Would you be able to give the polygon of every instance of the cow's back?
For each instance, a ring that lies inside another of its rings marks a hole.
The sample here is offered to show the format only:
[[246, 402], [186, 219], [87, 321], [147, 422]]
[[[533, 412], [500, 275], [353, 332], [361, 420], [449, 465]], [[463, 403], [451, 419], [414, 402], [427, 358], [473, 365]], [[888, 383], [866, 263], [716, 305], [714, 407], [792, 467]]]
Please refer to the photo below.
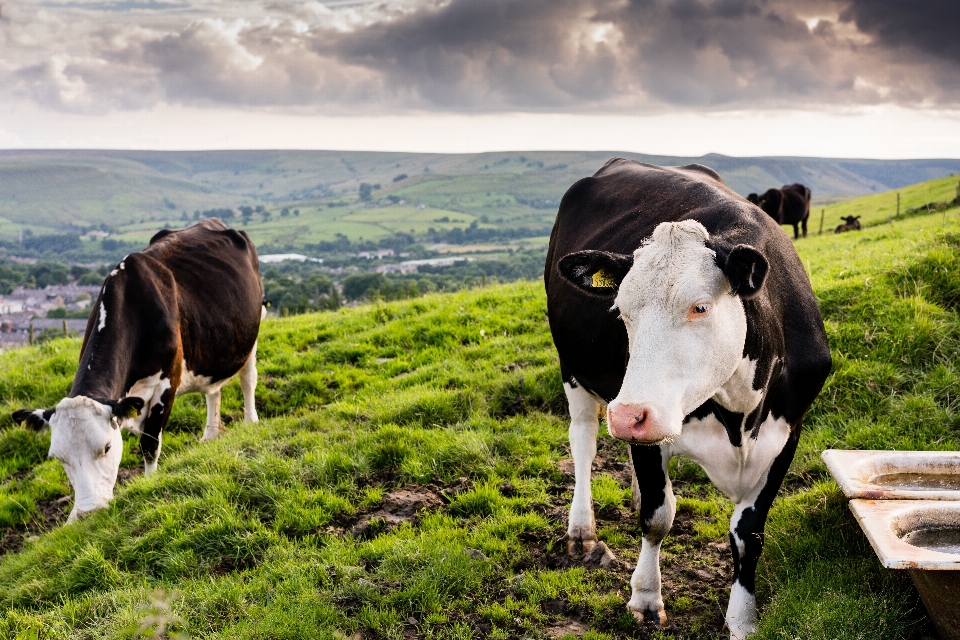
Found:
[[246, 234], [229, 228], [217, 219], [208, 219], [184, 230], [159, 232], [142, 253], [155, 259], [171, 272], [176, 283], [181, 337], [185, 359], [194, 374], [210, 376], [213, 381], [232, 376], [242, 365], [251, 351], [259, 329], [263, 293], [258, 271], [259, 266], [256, 250]]

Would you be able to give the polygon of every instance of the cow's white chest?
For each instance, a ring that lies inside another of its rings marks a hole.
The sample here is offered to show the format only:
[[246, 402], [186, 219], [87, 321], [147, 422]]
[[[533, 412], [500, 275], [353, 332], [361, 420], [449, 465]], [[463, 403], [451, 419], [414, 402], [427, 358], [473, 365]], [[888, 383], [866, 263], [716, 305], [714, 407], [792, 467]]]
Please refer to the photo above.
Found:
[[694, 419], [683, 425], [681, 436], [670, 444], [670, 455], [680, 455], [695, 461], [704, 469], [711, 481], [721, 492], [735, 503], [739, 503], [746, 495], [764, 479], [773, 461], [783, 449], [790, 434], [790, 425], [782, 418], [774, 418], [771, 414], [766, 417], [759, 429], [758, 437], [754, 439], [748, 434], [743, 434], [741, 447], [732, 446], [723, 424], [712, 414], [702, 419]]
[[223, 380], [215, 382], [208, 376], [198, 375], [188, 369], [187, 363], [183, 360], [181, 379], [180, 384], [177, 390], [177, 395], [181, 395], [187, 393], [199, 392], [205, 394], [214, 393], [224, 386], [227, 380]]

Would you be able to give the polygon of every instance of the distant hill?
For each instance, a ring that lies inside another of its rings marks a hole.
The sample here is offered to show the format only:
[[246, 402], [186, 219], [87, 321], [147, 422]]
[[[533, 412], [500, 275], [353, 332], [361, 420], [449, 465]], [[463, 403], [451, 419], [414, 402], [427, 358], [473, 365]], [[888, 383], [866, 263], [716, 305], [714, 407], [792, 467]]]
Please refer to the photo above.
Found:
[[573, 181], [593, 173], [610, 157], [619, 156], [662, 165], [701, 163], [716, 169], [733, 189], [742, 194], [798, 181], [810, 186], [819, 204], [879, 192], [960, 172], [960, 159], [900, 160], [870, 160], [779, 157], [737, 158], [713, 154], [697, 158], [647, 155], [618, 152], [508, 152], [477, 154], [428, 154], [316, 151], [219, 151], [191, 152], [70, 150], [0, 151], [0, 237], [11, 239], [23, 230], [43, 234], [101, 226], [122, 227], [185, 219], [195, 212], [214, 208], [263, 205], [274, 212], [285, 206], [322, 208], [358, 204], [358, 187], [363, 183], [381, 186], [373, 192], [373, 202], [391, 196], [437, 210], [501, 220], [499, 224], [545, 225], [551, 223], [561, 196]]

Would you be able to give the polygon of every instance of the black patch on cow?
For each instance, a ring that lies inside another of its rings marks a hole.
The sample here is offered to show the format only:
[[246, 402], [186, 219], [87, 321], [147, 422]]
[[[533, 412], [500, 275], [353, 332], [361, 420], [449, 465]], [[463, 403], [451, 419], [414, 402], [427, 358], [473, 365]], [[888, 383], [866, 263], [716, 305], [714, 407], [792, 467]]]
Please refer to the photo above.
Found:
[[12, 419], [15, 424], [26, 424], [35, 430], [39, 430], [49, 425], [49, 420], [55, 412], [55, 408], [50, 408], [42, 411], [41, 417], [36, 414], [36, 410], [22, 409], [13, 412]]
[[666, 487], [667, 479], [663, 469], [663, 464], [661, 448], [655, 445], [650, 446], [630, 444], [634, 469], [641, 495], [640, 510], [640, 519], [641, 529], [644, 535], [648, 535], [653, 514], [666, 502]]
[[558, 265], [560, 274], [580, 289], [592, 294], [608, 296], [615, 295], [620, 284], [633, 265], [633, 255], [624, 255], [601, 251], [583, 251], [563, 256]]

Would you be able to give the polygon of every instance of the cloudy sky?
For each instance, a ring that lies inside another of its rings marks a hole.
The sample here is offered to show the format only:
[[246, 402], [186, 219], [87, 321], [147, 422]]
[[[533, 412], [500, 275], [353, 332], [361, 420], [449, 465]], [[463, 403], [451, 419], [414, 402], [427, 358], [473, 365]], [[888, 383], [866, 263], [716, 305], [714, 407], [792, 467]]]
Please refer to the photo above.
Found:
[[0, 147], [239, 148], [320, 148], [457, 152], [516, 149], [611, 149], [693, 155], [706, 153], [880, 157], [960, 157], [960, 2], [953, 0], [340, 0], [221, 2], [217, 0], [0, 0]]

